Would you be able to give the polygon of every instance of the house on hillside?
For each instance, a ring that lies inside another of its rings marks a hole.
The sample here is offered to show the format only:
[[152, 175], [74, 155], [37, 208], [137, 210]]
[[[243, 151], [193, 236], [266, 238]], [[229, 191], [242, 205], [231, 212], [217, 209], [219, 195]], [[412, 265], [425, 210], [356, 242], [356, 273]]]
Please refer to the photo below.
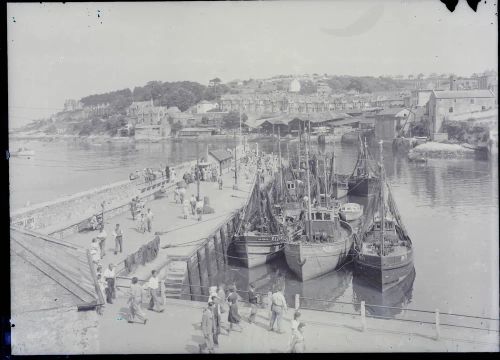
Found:
[[405, 124], [408, 119], [410, 111], [407, 109], [398, 107], [385, 109], [378, 113], [375, 118], [375, 135], [377, 140], [391, 141], [398, 136], [399, 131]]
[[218, 103], [216, 102], [210, 102], [206, 100], [203, 100], [197, 104], [196, 105], [196, 113], [198, 114], [202, 114], [206, 113], [211, 110], [216, 109], [219, 107]]
[[437, 133], [441, 133], [443, 121], [447, 120], [450, 116], [454, 116], [460, 114], [478, 111], [484, 111], [496, 107], [496, 98], [494, 94], [491, 90], [450, 90], [446, 91], [433, 91], [429, 99], [427, 106], [429, 117], [431, 124], [431, 138]]
[[94, 265], [88, 250], [56, 239], [27, 230], [11, 227], [10, 241], [11, 290], [12, 354], [17, 355], [42, 354], [86, 354], [99, 352], [99, 321], [98, 308], [104, 304], [104, 298], [97, 281]]

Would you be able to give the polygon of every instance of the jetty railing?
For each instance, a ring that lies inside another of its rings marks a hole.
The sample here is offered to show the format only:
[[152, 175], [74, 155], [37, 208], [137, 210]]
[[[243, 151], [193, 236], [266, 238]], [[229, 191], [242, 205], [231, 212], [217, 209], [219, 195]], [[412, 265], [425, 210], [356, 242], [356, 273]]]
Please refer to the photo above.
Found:
[[[494, 318], [485, 316], [481, 316], [448, 312], [443, 313], [437, 309], [433, 311], [429, 310], [405, 308], [390, 306], [372, 304], [368, 304], [364, 301], [356, 302], [351, 302], [303, 297], [298, 294], [296, 294], [292, 305], [287, 298], [288, 309], [298, 310], [302, 309], [347, 315], [359, 317], [360, 323], [362, 330], [366, 330], [368, 328], [366, 320], [368, 318], [433, 325], [436, 332], [436, 339], [440, 338], [440, 327], [448, 327], [478, 330], [492, 332], [499, 332], [499, 318]], [[370, 314], [367, 310], [371, 308], [390, 309], [405, 313], [425, 314], [428, 315], [428, 319], [418, 318], [412, 319]], [[301, 305], [301, 299], [305, 299], [334, 304], [347, 305], [354, 307], [355, 311], [349, 311], [327, 308], [320, 309]], [[470, 326], [470, 324], [454, 323], [449, 322], [451, 318], [473, 319], [480, 322], [481, 325], [496, 323], [496, 326]], [[182, 291], [178, 296], [195, 296], [208, 302], [209, 296], [203, 294], [205, 291], [194, 294], [190, 292]], [[240, 302], [244, 303], [248, 303], [247, 297], [248, 291], [242, 290], [236, 290], [240, 296]], [[266, 297], [268, 293], [254, 292], [261, 298], [260, 305], [264, 305], [262, 299]], [[197, 285], [191, 284], [190, 287], [205, 288], [207, 293], [210, 286]], [[179, 286], [179, 283], [172, 283], [164, 282], [164, 286]], [[123, 280], [130, 280], [131, 278], [120, 276], [119, 278]], [[124, 288], [128, 288], [131, 286], [119, 285], [117, 287]], [[148, 280], [139, 280], [139, 283], [146, 283]], [[448, 319], [448, 322], [442, 322], [441, 319]], [[301, 320], [307, 322], [306, 318]]]

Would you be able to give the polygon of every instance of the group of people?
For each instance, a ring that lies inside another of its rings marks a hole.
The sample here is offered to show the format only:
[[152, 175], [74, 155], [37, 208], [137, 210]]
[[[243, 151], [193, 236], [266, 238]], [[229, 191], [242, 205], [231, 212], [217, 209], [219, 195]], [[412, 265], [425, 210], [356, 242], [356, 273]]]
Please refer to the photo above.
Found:
[[[209, 289], [209, 295], [207, 307], [203, 309], [201, 326], [204, 338], [204, 344], [200, 345], [200, 351], [205, 352], [212, 353], [219, 343], [219, 335], [224, 334], [228, 334], [232, 331], [236, 330], [241, 332], [243, 329], [240, 324], [242, 318], [239, 313], [238, 302], [240, 298], [234, 285], [230, 285], [226, 293], [224, 284], [220, 284], [218, 287], [214, 286]], [[250, 305], [250, 312], [248, 318], [248, 324], [254, 324], [258, 311], [260, 305], [267, 310], [269, 321], [269, 331], [275, 331], [280, 334], [283, 334], [281, 323], [283, 315], [288, 309], [282, 290], [281, 286], [275, 286], [272, 292], [261, 298], [260, 294], [256, 293], [255, 286], [251, 283], [248, 290], [248, 302]], [[303, 332], [305, 324], [300, 321], [300, 312], [296, 311], [292, 320], [291, 333], [289, 341], [289, 351], [295, 353], [301, 353], [305, 351], [304, 339]], [[230, 327], [224, 326], [224, 314], [227, 313], [227, 321]]]
[[139, 199], [139, 196], [137, 196], [131, 200], [130, 204], [130, 208], [133, 220], [138, 220], [138, 225], [137, 227], [139, 231], [143, 233], [148, 232], [152, 232], [152, 226], [154, 215], [149, 207], [146, 212], [144, 203]]
[[140, 285], [137, 277], [132, 278], [127, 302], [129, 309], [128, 323], [135, 323], [139, 321], [144, 324], [148, 321], [147, 317], [142, 310], [142, 305], [145, 292], [149, 294], [149, 301], [148, 310], [160, 313], [164, 311], [164, 305], [165, 301], [164, 288], [161, 281], [159, 279], [157, 271], [153, 270], [149, 279], [144, 285]]
[[[98, 234], [93, 238], [89, 249], [92, 260], [96, 267], [100, 266], [102, 258], [104, 258], [106, 254], [106, 247], [107, 233], [103, 225], [101, 227]], [[114, 254], [123, 253], [123, 232], [120, 226], [120, 224], [116, 224], [114, 230], [113, 228], [112, 236], [115, 246], [114, 250]]]

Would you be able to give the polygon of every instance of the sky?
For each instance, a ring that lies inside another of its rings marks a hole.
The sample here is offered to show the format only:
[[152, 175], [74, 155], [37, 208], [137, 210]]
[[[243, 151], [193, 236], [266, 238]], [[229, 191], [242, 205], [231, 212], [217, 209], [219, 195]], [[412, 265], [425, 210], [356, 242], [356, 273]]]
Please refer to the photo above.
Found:
[[387, 0], [383, 1], [334, 0], [326, 1], [193, 2], [111, 3], [54, 3], [8, 4], [8, 63], [9, 125], [14, 128], [62, 109], [65, 99], [79, 99], [87, 95], [144, 85], [149, 81], [195, 81], [205, 84], [215, 76], [226, 82], [235, 79], [262, 78], [283, 74], [326, 73], [332, 75], [363, 75], [453, 73], [466, 76], [489, 69], [497, 69], [497, 16], [496, 1], [481, 1], [476, 13], [462, 0], [452, 14], [439, 0]]

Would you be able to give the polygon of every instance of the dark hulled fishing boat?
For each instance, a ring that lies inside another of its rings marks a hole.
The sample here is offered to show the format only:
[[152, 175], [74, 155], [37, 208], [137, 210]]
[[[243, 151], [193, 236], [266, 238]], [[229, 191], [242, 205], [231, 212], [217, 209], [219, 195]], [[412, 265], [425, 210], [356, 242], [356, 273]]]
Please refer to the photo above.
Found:
[[[355, 248], [357, 253], [355, 259], [356, 271], [367, 279], [373, 286], [381, 291], [385, 291], [402, 282], [413, 271], [413, 249], [411, 240], [403, 224], [390, 190], [390, 186], [385, 182], [383, 165], [382, 148], [381, 144], [381, 159], [380, 172], [381, 176], [378, 194], [369, 203], [369, 207], [364, 224], [358, 233]], [[387, 190], [387, 206], [385, 194]]]
[[375, 171], [370, 164], [370, 156], [367, 145], [366, 140], [363, 142], [359, 137], [360, 146], [357, 161], [352, 174], [348, 179], [348, 187], [349, 195], [362, 196], [369, 196], [378, 182], [378, 177]]

